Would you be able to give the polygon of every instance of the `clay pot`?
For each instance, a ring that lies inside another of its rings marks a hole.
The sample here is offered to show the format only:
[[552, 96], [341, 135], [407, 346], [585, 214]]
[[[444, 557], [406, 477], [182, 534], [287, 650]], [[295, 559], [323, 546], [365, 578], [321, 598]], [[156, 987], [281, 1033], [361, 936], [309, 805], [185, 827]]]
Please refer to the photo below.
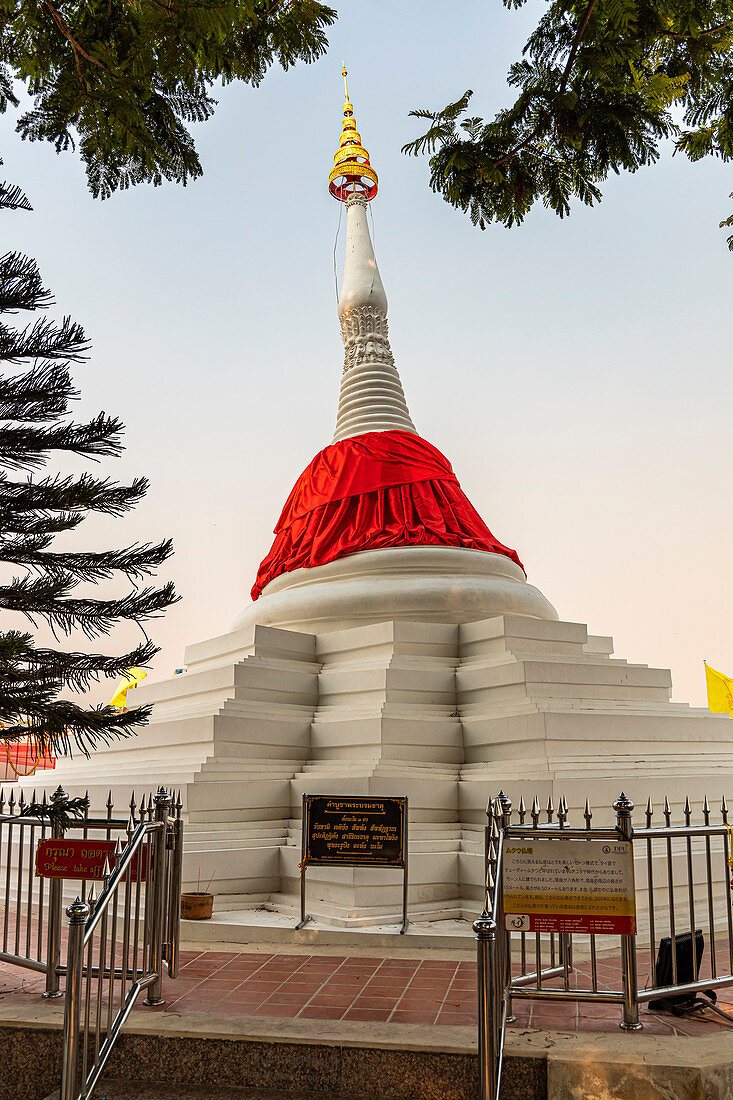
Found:
[[202, 920], [211, 918], [213, 910], [213, 895], [206, 892], [189, 892], [181, 894], [181, 915], [182, 919], [194, 920]]

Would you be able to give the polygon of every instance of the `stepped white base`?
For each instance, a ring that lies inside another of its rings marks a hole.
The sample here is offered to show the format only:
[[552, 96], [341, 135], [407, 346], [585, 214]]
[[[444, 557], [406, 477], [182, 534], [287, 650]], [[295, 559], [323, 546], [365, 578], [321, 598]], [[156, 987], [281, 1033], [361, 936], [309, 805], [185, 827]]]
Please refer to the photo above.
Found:
[[[257, 625], [188, 648], [185, 675], [137, 688], [136, 701], [155, 703], [153, 721], [137, 738], [98, 752], [92, 761], [65, 761], [43, 778], [76, 794], [88, 788], [94, 805], [103, 806], [110, 788], [117, 808], [160, 783], [182, 791], [186, 820], [184, 879], [189, 887], [210, 881], [216, 894], [239, 897], [243, 911], [261, 903], [292, 918], [299, 896], [301, 794], [408, 795], [410, 812], [409, 908], [426, 920], [472, 916], [481, 906], [483, 874], [483, 827], [486, 801], [502, 787], [513, 801], [565, 797], [576, 822], [588, 796], [596, 824], [612, 821], [612, 802], [623, 788], [639, 807], [637, 822], [649, 794], [659, 806], [666, 794], [677, 813], [687, 794], [694, 806], [733, 791], [733, 754], [730, 719], [670, 702], [670, 672], [613, 659], [611, 639], [589, 637], [584, 625], [522, 616], [503, 615], [467, 623], [390, 621], [328, 633], [303, 633]], [[401, 872], [366, 868], [311, 868], [308, 872], [308, 909], [324, 927], [361, 929], [399, 921]]]

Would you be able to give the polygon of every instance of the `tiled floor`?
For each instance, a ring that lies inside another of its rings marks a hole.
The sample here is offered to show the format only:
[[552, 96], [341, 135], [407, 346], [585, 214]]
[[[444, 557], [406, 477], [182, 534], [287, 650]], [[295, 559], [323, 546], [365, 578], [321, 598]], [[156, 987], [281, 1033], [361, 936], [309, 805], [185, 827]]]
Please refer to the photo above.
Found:
[[[182, 952], [180, 977], [174, 981], [165, 978], [164, 991], [168, 1003], [158, 1011], [177, 1013], [209, 1013], [246, 1016], [440, 1025], [475, 1025], [477, 1020], [476, 968], [474, 962], [322, 955], [203, 952]], [[515, 1000], [516, 1028], [572, 1031], [615, 1031], [622, 1014], [619, 1005]], [[712, 1015], [679, 1018], [665, 1013], [653, 1013], [642, 1007], [640, 1015], [646, 1034], [706, 1035], [730, 1025]], [[0, 962], [0, 1004], [22, 1004], [38, 1008], [44, 977]], [[598, 961], [598, 977], [602, 986], [619, 988], [618, 969], [610, 962]], [[733, 1012], [733, 987], [721, 991], [720, 1006]], [[588, 964], [580, 964], [576, 972], [581, 979]]]

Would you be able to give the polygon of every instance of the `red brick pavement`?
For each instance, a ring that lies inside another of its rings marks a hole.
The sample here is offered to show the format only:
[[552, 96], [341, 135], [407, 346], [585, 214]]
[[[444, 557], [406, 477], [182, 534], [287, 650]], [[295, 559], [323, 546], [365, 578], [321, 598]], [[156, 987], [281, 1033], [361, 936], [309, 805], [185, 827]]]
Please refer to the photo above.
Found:
[[[470, 961], [444, 961], [428, 959], [206, 951], [184, 951], [178, 980], [164, 979], [165, 1006], [156, 1011], [184, 1014], [216, 1014], [266, 1017], [440, 1025], [477, 1025], [476, 965]], [[571, 1031], [616, 1031], [622, 1011], [618, 1005], [515, 1000], [516, 1028]], [[37, 1009], [44, 984], [43, 976], [0, 962], [0, 1004], [15, 1004]], [[643, 1005], [639, 1014], [647, 1034], [708, 1035], [726, 1023], [711, 1015], [680, 1018], [661, 1013], [652, 1013]], [[599, 961], [599, 980], [603, 988], [619, 988], [620, 976], [614, 963]], [[721, 990], [720, 1006], [733, 1012], [733, 988]], [[577, 972], [583, 978], [584, 965]]]

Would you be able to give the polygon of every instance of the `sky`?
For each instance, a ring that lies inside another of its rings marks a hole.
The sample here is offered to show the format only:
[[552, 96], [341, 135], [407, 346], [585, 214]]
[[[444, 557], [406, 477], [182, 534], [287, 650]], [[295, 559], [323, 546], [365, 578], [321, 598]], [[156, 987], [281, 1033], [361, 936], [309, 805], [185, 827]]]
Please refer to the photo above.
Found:
[[[373, 1], [344, 7], [323, 60], [288, 71], [273, 70], [259, 89], [233, 85], [219, 91], [216, 116], [194, 128], [205, 176], [189, 186], [138, 187], [100, 203], [88, 194], [80, 160], [16, 138], [12, 113], [0, 121], [5, 176], [27, 190], [35, 213], [4, 215], [4, 246], [33, 254], [62, 312], [83, 323], [93, 344], [92, 358], [75, 372], [83, 394], [77, 416], [105, 409], [126, 423], [126, 453], [99, 470], [122, 481], [142, 472], [152, 481], [147, 499], [123, 520], [88, 520], [82, 529], [89, 548], [173, 537], [176, 553], [160, 575], [174, 580], [182, 600], [148, 630], [162, 648], [150, 676], [161, 679], [183, 664], [185, 645], [226, 632], [247, 603], [259, 562], [271, 547], [273, 525], [298, 474], [332, 437], [343, 356], [336, 313], [333, 260], [340, 208], [327, 192], [327, 177], [340, 134], [345, 59], [358, 128], [381, 182], [373, 207], [377, 258], [388, 296], [391, 344], [417, 430], [449, 457], [464, 489], [498, 539], [517, 549], [531, 581], [552, 601], [563, 620], [587, 623], [592, 633], [614, 636], [617, 657], [673, 670], [673, 699], [705, 705], [703, 659], [733, 676], [733, 536], [731, 330], [733, 260], [718, 224], [733, 209], [731, 167], [712, 161], [692, 165], [666, 148], [657, 166], [610, 180], [596, 209], [575, 207], [567, 220], [537, 208], [520, 228], [479, 230], [429, 189], [427, 161], [402, 156], [400, 147], [420, 131], [410, 108], [439, 108], [472, 87], [474, 113], [489, 116], [511, 99], [504, 79], [537, 17], [538, 5], [517, 12], [476, 0], [459, 4]], [[343, 224], [336, 254], [342, 264]]]

